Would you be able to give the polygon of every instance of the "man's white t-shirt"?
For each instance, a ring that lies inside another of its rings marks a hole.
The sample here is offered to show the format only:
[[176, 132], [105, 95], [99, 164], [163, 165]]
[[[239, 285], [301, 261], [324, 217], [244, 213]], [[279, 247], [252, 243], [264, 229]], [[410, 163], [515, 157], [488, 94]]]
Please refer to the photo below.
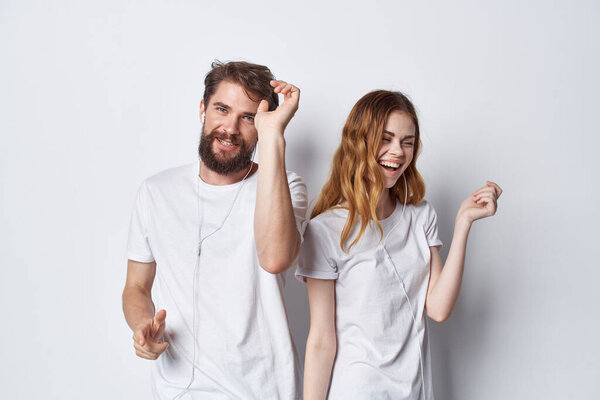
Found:
[[[140, 262], [157, 262], [156, 275], [152, 291], [156, 310], [163, 309], [167, 311], [165, 338], [170, 347], [152, 365], [152, 385], [155, 399], [172, 399], [190, 383], [194, 353], [193, 338], [196, 337], [195, 374], [189, 392], [183, 398], [208, 399], [300, 399], [300, 369], [289, 329], [282, 293], [284, 274], [272, 275], [261, 268], [257, 257], [254, 236], [254, 216], [257, 182], [257, 173], [236, 184], [220, 186], [207, 184], [199, 178], [197, 163], [162, 172], [146, 180], [140, 187], [132, 217], [127, 254], [128, 259]], [[287, 176], [298, 230], [301, 234], [307, 206], [306, 186], [298, 175], [288, 171]], [[193, 296], [196, 306], [195, 329], [193, 325]], [[196, 290], [193, 294], [194, 272], [196, 268]], [[202, 244], [199, 252], [200, 238], [205, 238]]]
[[[431, 246], [442, 246], [438, 234], [436, 213], [430, 205], [423, 201], [418, 206], [407, 205], [403, 213], [403, 205], [397, 201], [394, 213], [380, 221], [383, 232], [383, 239], [372, 220], [357, 244], [346, 253], [340, 247], [340, 237], [348, 215], [347, 209], [333, 209], [317, 216], [308, 223], [296, 275], [301, 281], [306, 277], [318, 279], [335, 279], [337, 352], [333, 368], [328, 400], [364, 399], [433, 400], [425, 314], [425, 302], [430, 272]], [[359, 224], [355, 224], [346, 243], [351, 243], [357, 235]]]

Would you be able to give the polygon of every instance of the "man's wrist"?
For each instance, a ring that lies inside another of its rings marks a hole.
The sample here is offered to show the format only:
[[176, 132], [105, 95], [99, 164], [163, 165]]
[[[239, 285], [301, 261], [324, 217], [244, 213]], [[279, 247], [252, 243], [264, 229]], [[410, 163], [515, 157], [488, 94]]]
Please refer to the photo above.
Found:
[[280, 146], [285, 147], [286, 142], [282, 132], [274, 129], [272, 130], [268, 130], [261, 132], [258, 136], [258, 143], [262, 148], [265, 145]]

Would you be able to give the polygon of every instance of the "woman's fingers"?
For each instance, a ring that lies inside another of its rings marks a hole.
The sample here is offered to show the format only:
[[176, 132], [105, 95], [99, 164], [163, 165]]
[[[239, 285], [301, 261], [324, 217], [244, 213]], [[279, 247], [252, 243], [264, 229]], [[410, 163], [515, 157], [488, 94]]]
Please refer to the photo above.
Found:
[[497, 183], [491, 181], [487, 181], [486, 184], [488, 187], [492, 187], [495, 189], [496, 197], [500, 197], [503, 191], [500, 186], [496, 184]]
[[495, 194], [489, 193], [483, 193], [475, 197], [474, 199], [475, 203], [480, 204], [482, 203], [480, 202], [491, 202], [495, 203], [496, 201], [496, 199]]
[[485, 186], [479, 189], [473, 193], [473, 196], [479, 195], [483, 193], [492, 193], [494, 194], [496, 198], [498, 198], [502, 192], [502, 190], [499, 186], [492, 182], [487, 182], [489, 183]]
[[496, 203], [497, 205], [495, 195], [491, 194], [483, 194], [474, 199], [475, 204], [481, 205], [485, 205], [484, 206], [488, 203], [492, 203], [495, 207]]
[[495, 196], [496, 196], [495, 189], [490, 187], [488, 187], [480, 189], [473, 193], [473, 198], [474, 200], [479, 197], [485, 194], [489, 194]]

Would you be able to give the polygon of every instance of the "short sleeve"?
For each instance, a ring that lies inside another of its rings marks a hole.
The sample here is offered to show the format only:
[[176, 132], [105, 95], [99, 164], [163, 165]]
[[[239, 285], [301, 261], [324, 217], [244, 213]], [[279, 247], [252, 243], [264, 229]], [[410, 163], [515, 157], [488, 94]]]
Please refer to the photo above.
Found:
[[437, 215], [434, 209], [431, 205], [427, 204], [427, 219], [425, 229], [425, 233], [429, 247], [437, 246], [442, 246], [443, 244], [439, 237], [438, 232]]
[[295, 216], [296, 226], [302, 240], [304, 232], [304, 224], [306, 217], [306, 213], [308, 205], [307, 192], [306, 186], [302, 178], [298, 175], [288, 171], [288, 182], [291, 198], [293, 210]]
[[339, 274], [338, 268], [333, 256], [337, 253], [335, 247], [335, 240], [333, 240], [333, 232], [327, 230], [325, 226], [317, 221], [311, 220], [307, 225], [304, 237], [304, 241], [300, 252], [299, 263], [295, 275], [298, 280], [305, 281], [305, 277], [319, 279], [334, 280], [338, 278]]
[[146, 206], [147, 196], [147, 188], [145, 182], [139, 189], [131, 217], [127, 251], [127, 258], [131, 260], [146, 263], [154, 261], [154, 258], [148, 241], [147, 220], [147, 210]]

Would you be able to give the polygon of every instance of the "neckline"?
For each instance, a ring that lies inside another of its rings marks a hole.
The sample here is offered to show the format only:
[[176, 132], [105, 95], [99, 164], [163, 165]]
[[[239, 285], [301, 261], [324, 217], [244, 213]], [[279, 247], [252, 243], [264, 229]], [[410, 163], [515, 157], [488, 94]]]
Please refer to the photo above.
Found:
[[387, 217], [383, 219], [379, 219], [379, 223], [383, 226], [392, 223], [390, 222], [395, 220], [398, 213], [401, 209], [402, 208], [400, 203], [397, 199], [395, 202], [394, 209], [391, 214]]
[[203, 187], [203, 189], [207, 189], [211, 191], [229, 191], [233, 189], [237, 188], [245, 182], [253, 180], [258, 175], [257, 171], [256, 171], [244, 179], [234, 183], [223, 185], [214, 185], [206, 182], [201, 178], [199, 174], [200, 166], [200, 160], [195, 166], [193, 163], [194, 171], [195, 175], [199, 186]]
[[[383, 219], [379, 219], [379, 223], [383, 226], [383, 225], [387, 225], [396, 219], [396, 217], [399, 212], [401, 213], [401, 209], [403, 208], [403, 204], [396, 200], [395, 203], [394, 209], [391, 214], [387, 217]], [[331, 212], [340, 211], [345, 215], [341, 215], [345, 218], [346, 218], [349, 211], [348, 209], [339, 205], [338, 204], [337, 208], [333, 208], [332, 207]], [[370, 221], [374, 222], [375, 221], [371, 219]]]

